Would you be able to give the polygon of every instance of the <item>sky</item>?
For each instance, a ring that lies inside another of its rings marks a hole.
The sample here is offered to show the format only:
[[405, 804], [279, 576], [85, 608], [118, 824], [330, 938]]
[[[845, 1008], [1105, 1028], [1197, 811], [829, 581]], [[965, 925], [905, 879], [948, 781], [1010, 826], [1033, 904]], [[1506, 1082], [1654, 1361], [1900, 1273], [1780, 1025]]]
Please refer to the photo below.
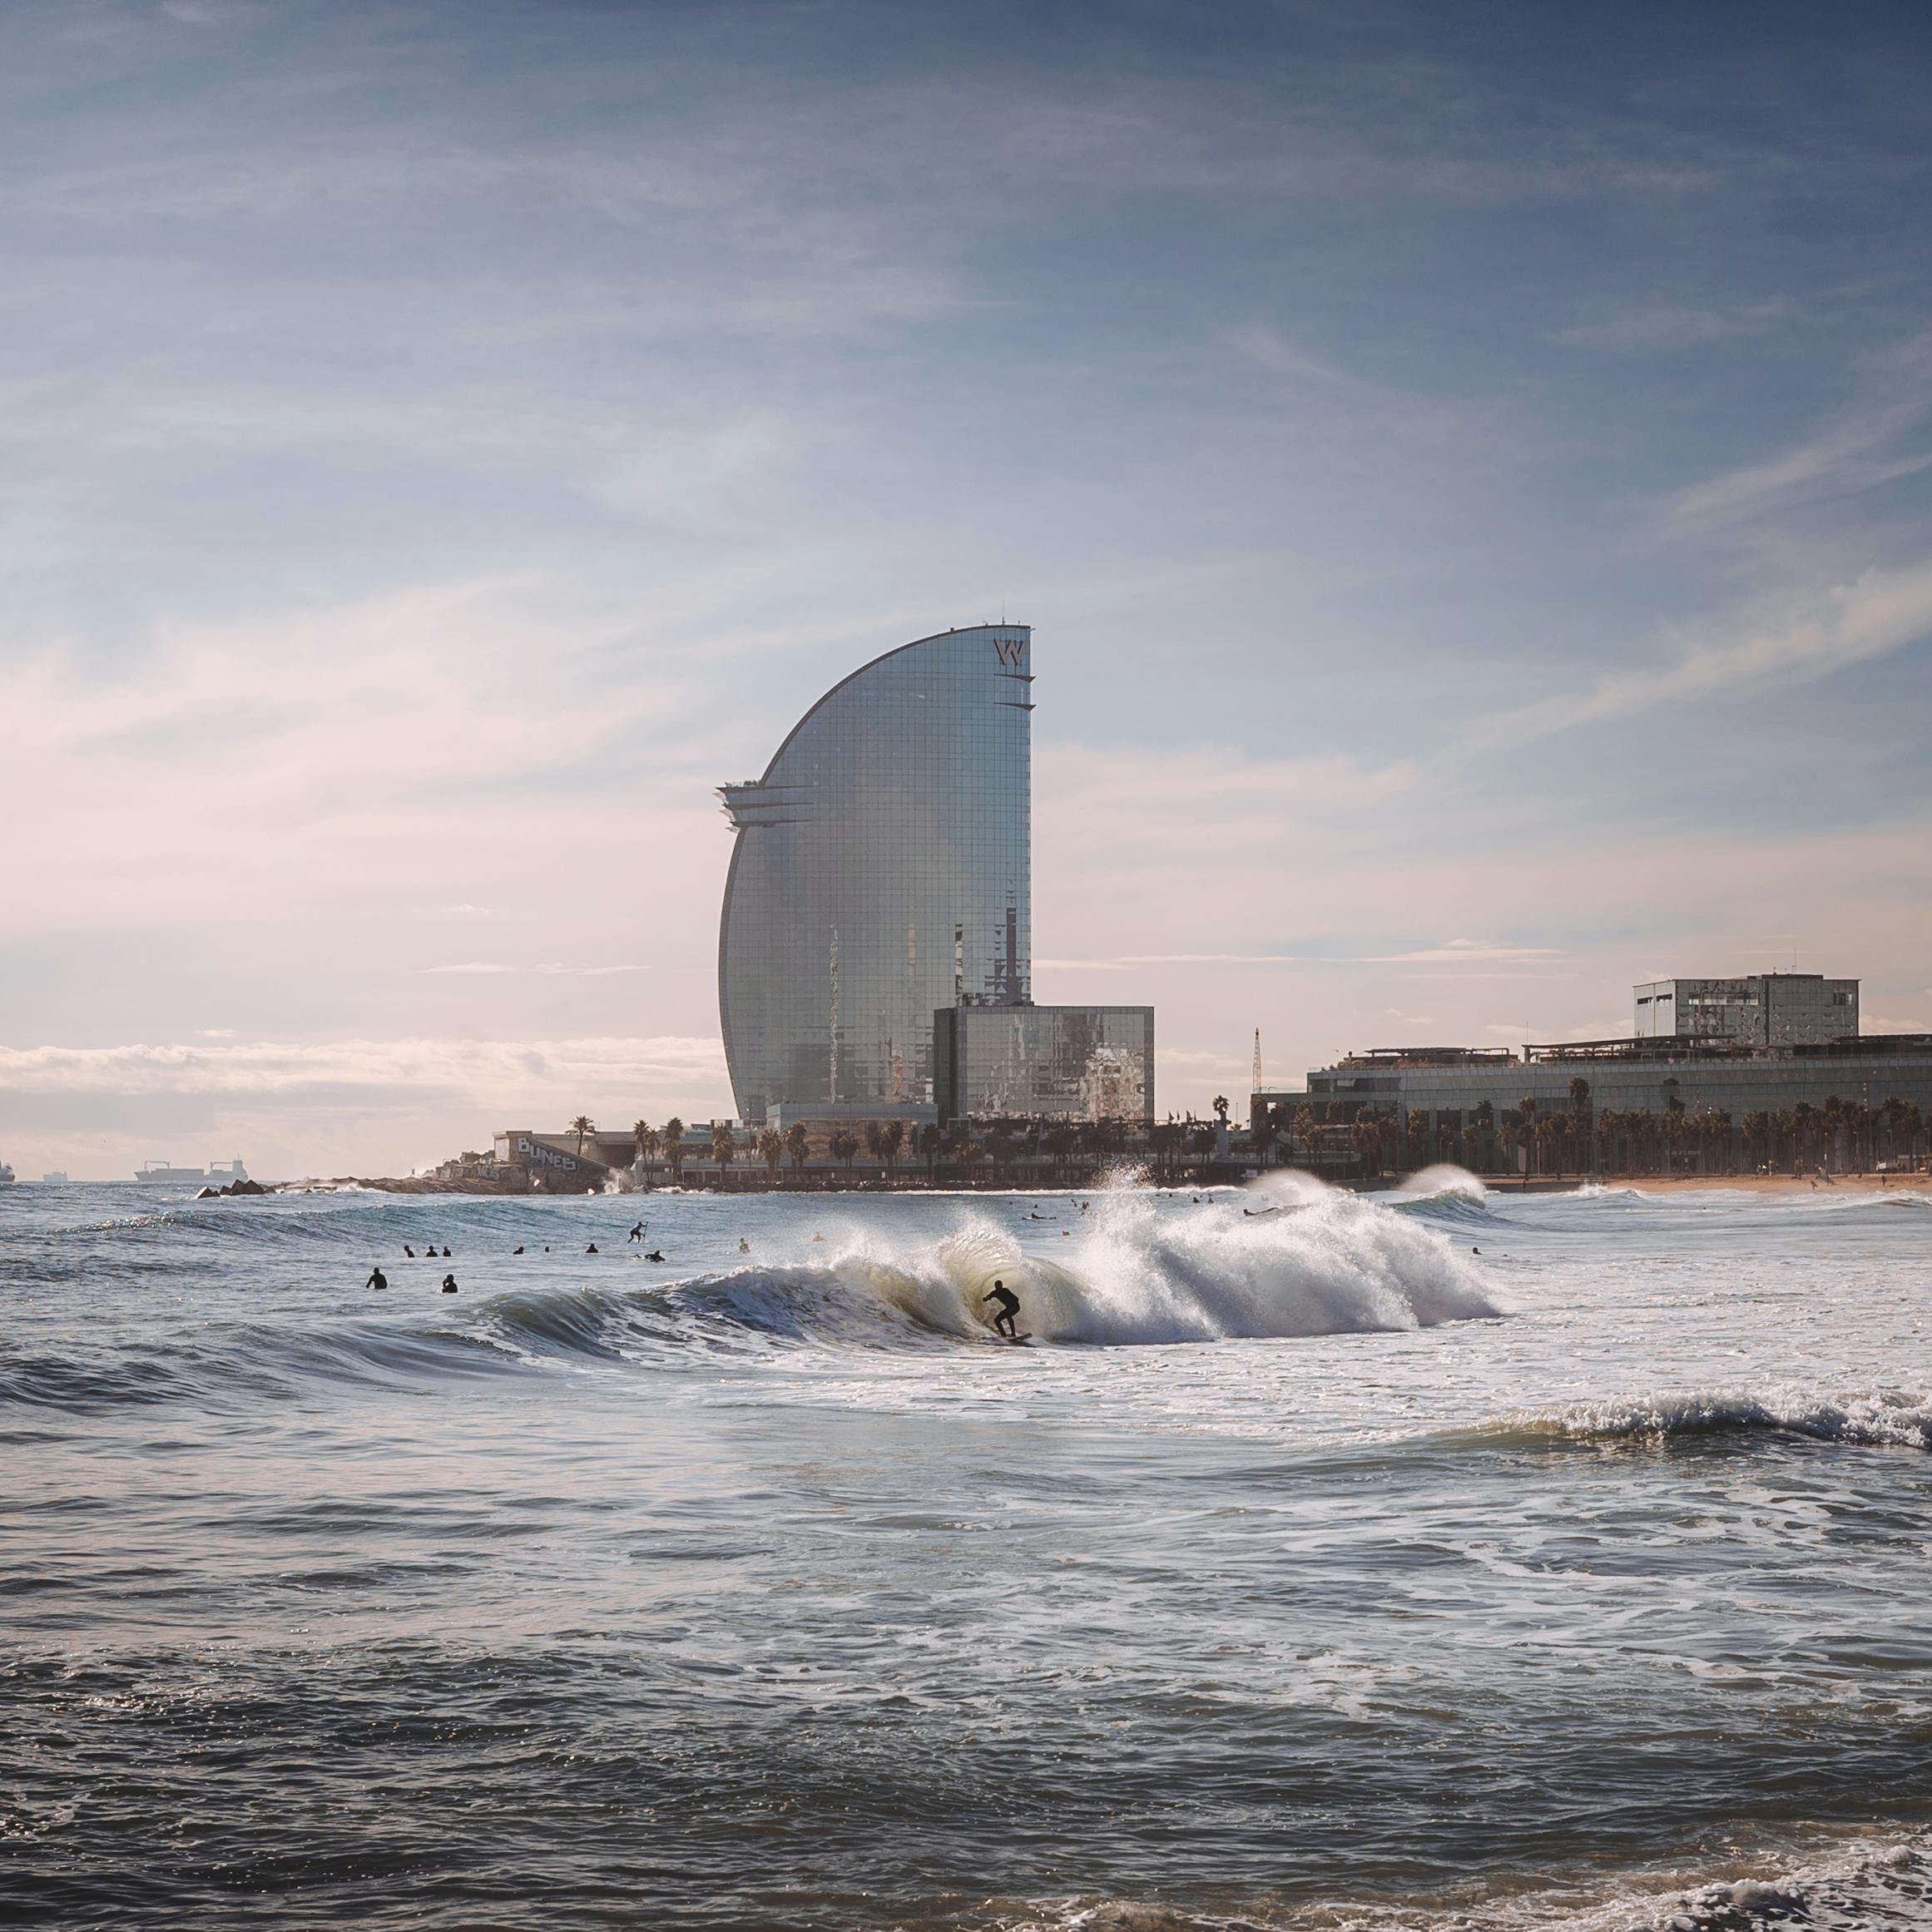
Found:
[[1003, 617], [1035, 627], [1035, 997], [1155, 1003], [1162, 1112], [1246, 1095], [1256, 1029], [1274, 1084], [1351, 1048], [1625, 1035], [1633, 981], [1784, 967], [1863, 977], [1865, 1031], [1932, 1029], [1932, 17], [1914, 5], [1215, 4], [617, 4], [615, 0], [9, 0], [0, 25], [0, 1159], [92, 1178], [239, 1154], [262, 1177], [407, 1172], [515, 1127], [730, 1113], [716, 1008], [716, 918], [731, 840], [711, 788], [758, 774], [797, 715], [858, 663], [933, 631]]

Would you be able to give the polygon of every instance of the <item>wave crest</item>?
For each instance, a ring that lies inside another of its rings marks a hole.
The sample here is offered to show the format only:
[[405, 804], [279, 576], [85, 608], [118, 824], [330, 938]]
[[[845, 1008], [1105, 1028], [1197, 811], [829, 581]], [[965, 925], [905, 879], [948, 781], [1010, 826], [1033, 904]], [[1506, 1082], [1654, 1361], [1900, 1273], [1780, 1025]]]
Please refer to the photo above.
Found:
[[1761, 1431], [1782, 1433], [1857, 1446], [1932, 1449], [1932, 1400], [1924, 1395], [1887, 1389], [1832, 1399], [1793, 1389], [1759, 1395], [1698, 1392], [1621, 1398], [1576, 1405], [1552, 1415], [1522, 1414], [1504, 1419], [1495, 1432], [1603, 1440], [1659, 1439]]

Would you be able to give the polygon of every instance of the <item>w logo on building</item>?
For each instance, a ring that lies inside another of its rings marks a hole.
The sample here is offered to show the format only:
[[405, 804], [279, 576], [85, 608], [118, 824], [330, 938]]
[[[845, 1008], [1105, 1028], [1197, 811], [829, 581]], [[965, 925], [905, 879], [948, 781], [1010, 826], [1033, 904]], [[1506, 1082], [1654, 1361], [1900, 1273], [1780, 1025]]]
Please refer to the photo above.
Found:
[[1025, 639], [1018, 637], [1008, 638], [997, 637], [993, 640], [999, 661], [1017, 669], [1021, 664], [1025, 646]]

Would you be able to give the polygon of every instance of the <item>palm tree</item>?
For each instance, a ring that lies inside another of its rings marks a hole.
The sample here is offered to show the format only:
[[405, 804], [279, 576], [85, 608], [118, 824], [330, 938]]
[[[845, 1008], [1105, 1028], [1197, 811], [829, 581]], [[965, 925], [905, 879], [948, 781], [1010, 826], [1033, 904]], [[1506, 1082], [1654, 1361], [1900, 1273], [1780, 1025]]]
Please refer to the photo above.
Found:
[[673, 1116], [666, 1122], [662, 1134], [665, 1158], [672, 1172], [674, 1184], [681, 1184], [681, 1167], [684, 1153], [683, 1144], [684, 1124], [680, 1117]]
[[656, 1152], [660, 1143], [659, 1133], [646, 1121], [641, 1118], [634, 1125], [633, 1134], [637, 1152], [637, 1164], [641, 1176]]
[[905, 1137], [905, 1125], [903, 1121], [894, 1118], [885, 1123], [881, 1137], [883, 1151], [892, 1177], [896, 1178], [896, 1161], [904, 1145]]
[[1889, 1157], [1895, 1163], [1901, 1153], [1908, 1158], [1914, 1155], [1921, 1118], [1920, 1109], [1912, 1102], [1895, 1095], [1886, 1097], [1877, 1111], [1886, 1132]]
[[758, 1135], [756, 1143], [757, 1152], [766, 1166], [770, 1180], [774, 1184], [777, 1183], [785, 1149], [785, 1142], [775, 1129], [767, 1125]]
[[577, 1135], [577, 1150], [580, 1159], [582, 1156], [584, 1139], [595, 1131], [594, 1122], [586, 1115], [579, 1115], [569, 1123], [569, 1130]]
[[790, 1157], [795, 1172], [802, 1171], [805, 1165], [809, 1150], [810, 1137], [807, 1127], [804, 1122], [794, 1122], [785, 1132], [783, 1137], [785, 1147]]
[[1674, 1098], [1667, 1104], [1659, 1125], [1666, 1160], [1666, 1173], [1674, 1175], [1679, 1172], [1678, 1154], [1686, 1136], [1687, 1124], [1682, 1103]]
[[1581, 1169], [1584, 1160], [1583, 1150], [1588, 1137], [1591, 1090], [1588, 1080], [1578, 1075], [1571, 1080], [1568, 1085], [1570, 1136], [1573, 1165]]
[[884, 1140], [882, 1122], [874, 1119], [865, 1122], [864, 1135], [865, 1147], [874, 1159], [884, 1162]]
[[850, 1181], [850, 1166], [860, 1147], [859, 1139], [847, 1129], [840, 1128], [832, 1134], [830, 1140], [830, 1150], [834, 1158], [845, 1166]]
[[915, 1138], [917, 1151], [925, 1162], [929, 1182], [934, 1178], [937, 1159], [944, 1137], [936, 1123], [928, 1123], [918, 1128]]
[[1538, 1105], [1533, 1096], [1526, 1096], [1518, 1102], [1518, 1112], [1522, 1127], [1522, 1143], [1528, 1152], [1529, 1158], [1525, 1172], [1536, 1171], [1537, 1164], [1535, 1155], [1538, 1141], [1537, 1123]]
[[1362, 1164], [1365, 1178], [1378, 1177], [1381, 1171], [1382, 1135], [1380, 1124], [1372, 1111], [1365, 1110], [1351, 1125], [1350, 1137]]
[[718, 1165], [720, 1184], [723, 1184], [734, 1158], [736, 1146], [732, 1128], [728, 1122], [714, 1120], [711, 1126], [709, 1137], [709, 1150], [711, 1158]]

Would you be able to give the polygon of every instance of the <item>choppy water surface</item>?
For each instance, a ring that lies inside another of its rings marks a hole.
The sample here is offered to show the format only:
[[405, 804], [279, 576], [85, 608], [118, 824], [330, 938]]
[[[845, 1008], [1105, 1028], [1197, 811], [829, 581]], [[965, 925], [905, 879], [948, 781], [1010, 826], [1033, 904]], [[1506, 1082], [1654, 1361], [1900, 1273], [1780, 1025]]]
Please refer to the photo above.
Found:
[[[1091, 1927], [1745, 1924], [1932, 1925], [1932, 1204], [1907, 1196], [1313, 1197], [1120, 1194], [1068, 1198], [427, 1200], [349, 1195], [188, 1205], [115, 1190], [18, 1187], [0, 1204], [0, 1905], [14, 1923], [102, 1925]], [[996, 1275], [1018, 1288], [1032, 1346], [994, 1343], [977, 1302]], [[625, 1237], [642, 1211], [661, 1266]]]

